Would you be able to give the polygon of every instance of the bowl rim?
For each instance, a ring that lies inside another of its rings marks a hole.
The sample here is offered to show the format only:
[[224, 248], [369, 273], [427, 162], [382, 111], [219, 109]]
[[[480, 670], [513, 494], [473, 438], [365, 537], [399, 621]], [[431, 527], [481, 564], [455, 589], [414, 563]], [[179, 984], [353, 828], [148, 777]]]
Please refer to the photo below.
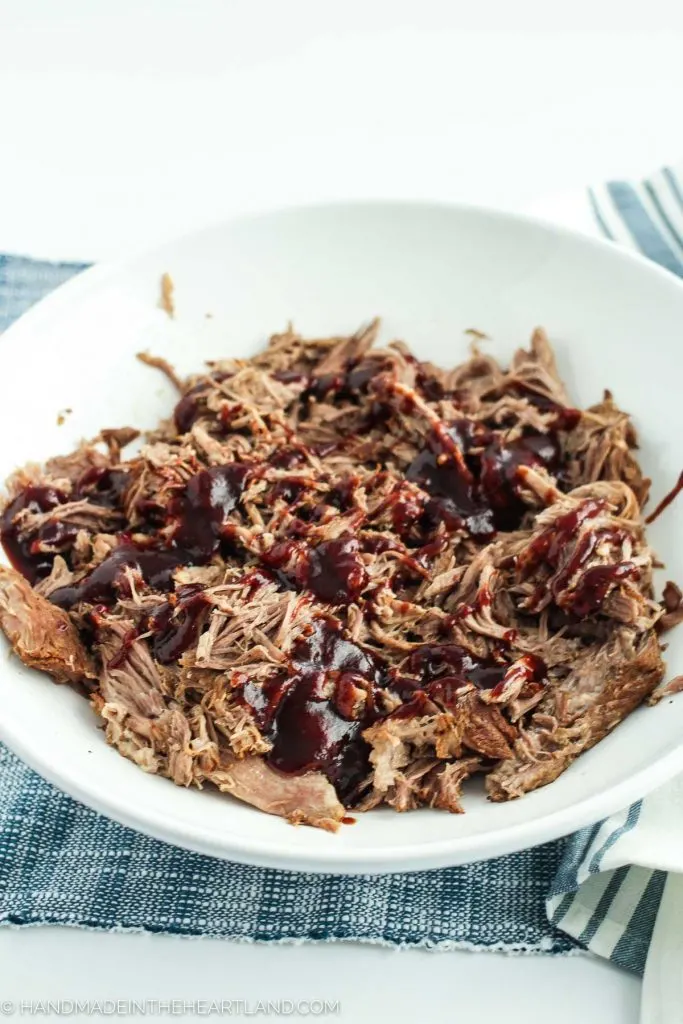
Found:
[[[626, 778], [572, 805], [528, 821], [501, 826], [483, 834], [449, 837], [422, 845], [412, 842], [394, 848], [376, 845], [359, 850], [344, 848], [309, 851], [287, 843], [284, 833], [275, 848], [273, 842], [234, 832], [223, 833], [224, 843], [200, 827], [145, 807], [144, 813], [116, 798], [116, 786], [101, 792], [68, 769], [53, 767], [48, 750], [28, 744], [0, 717], [0, 737], [16, 755], [48, 781], [87, 806], [132, 829], [177, 846], [232, 861], [282, 869], [349, 874], [411, 871], [444, 867], [511, 853], [556, 839], [625, 807], [683, 770], [683, 742]], [[138, 261], [202, 236], [271, 219], [373, 209], [454, 213], [518, 227], [530, 227], [551, 237], [558, 237], [588, 249], [610, 254], [610, 259], [640, 267], [645, 274], [656, 277], [683, 293], [683, 282], [676, 275], [638, 253], [605, 238], [591, 236], [541, 218], [475, 204], [414, 199], [378, 199], [368, 198], [275, 207], [229, 217], [143, 246], [118, 259], [96, 264], [76, 274], [27, 310], [4, 333], [3, 341], [20, 342], [24, 334], [40, 329], [41, 323]]]
[[[114, 259], [93, 262], [48, 293], [22, 313], [3, 333], [4, 338], [28, 324], [32, 325], [73, 297], [87, 293], [91, 288], [124, 270], [132, 263], [154, 255], [168, 246], [176, 246], [204, 235], [232, 227], [245, 226], [271, 218], [304, 216], [319, 213], [380, 208], [386, 210], [440, 211], [460, 214], [520, 226], [528, 226], [546, 234], [582, 244], [593, 250], [611, 253], [612, 257], [627, 264], [638, 265], [649, 273], [673, 284], [677, 288], [683, 288], [683, 280], [662, 265], [647, 257], [636, 247], [631, 248], [605, 236], [589, 234], [552, 221], [548, 218], [470, 202], [413, 198], [367, 198], [338, 199], [288, 205], [264, 206], [258, 210], [232, 215], [218, 221], [204, 222], [180, 233], [159, 236]], [[78, 261], [66, 260], [65, 264], [73, 263], [78, 265]], [[48, 261], [59, 265], [61, 261]]]

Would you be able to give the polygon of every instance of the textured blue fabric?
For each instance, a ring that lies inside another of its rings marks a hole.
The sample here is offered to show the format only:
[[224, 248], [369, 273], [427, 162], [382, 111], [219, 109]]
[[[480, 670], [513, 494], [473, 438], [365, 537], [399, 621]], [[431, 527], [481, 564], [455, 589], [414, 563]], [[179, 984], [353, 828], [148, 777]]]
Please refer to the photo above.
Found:
[[[284, 872], [234, 864], [180, 850], [109, 821], [56, 790], [0, 745], [0, 923], [18, 925], [49, 923], [105, 929], [131, 929], [265, 941], [354, 940], [434, 948], [465, 947], [562, 953], [576, 945], [547, 921], [544, 899], [560, 864], [564, 846], [557, 842], [512, 856], [452, 869], [409, 874], [351, 877]], [[0, 255], [0, 331], [42, 296], [83, 268], [81, 264], [56, 264]]]
[[8, 255], [0, 253], [0, 331], [5, 329], [32, 305], [45, 295], [89, 265], [82, 263], [60, 263], [33, 260], [28, 258]]
[[459, 946], [558, 953], [571, 949], [573, 942], [548, 923], [543, 902], [562, 857], [562, 844], [551, 844], [511, 856], [454, 869], [407, 874], [351, 877], [286, 872], [234, 864], [178, 849], [115, 824], [56, 790], [0, 745], [0, 923], [18, 925], [49, 923], [105, 929], [129, 929], [263, 941], [352, 940], [433, 948]]

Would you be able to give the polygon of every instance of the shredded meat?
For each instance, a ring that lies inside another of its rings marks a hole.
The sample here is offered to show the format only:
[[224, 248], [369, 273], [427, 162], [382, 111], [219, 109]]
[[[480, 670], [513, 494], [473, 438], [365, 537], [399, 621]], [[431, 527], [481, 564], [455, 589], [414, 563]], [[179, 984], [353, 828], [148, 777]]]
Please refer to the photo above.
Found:
[[507, 800], [553, 781], [578, 755], [598, 742], [652, 692], [662, 678], [663, 666], [659, 645], [653, 631], [642, 635], [623, 629], [617, 631], [609, 643], [581, 658], [563, 682], [557, 685], [535, 711], [528, 726], [520, 731], [513, 756], [504, 760], [486, 777], [486, 788], [492, 800]]
[[315, 771], [299, 775], [286, 776], [272, 769], [260, 758], [250, 757], [245, 759], [226, 762], [215, 774], [213, 781], [224, 791], [268, 813], [282, 816], [293, 824], [309, 824], [331, 831], [336, 831], [345, 813], [333, 786], [322, 773]]
[[160, 286], [160, 292], [159, 305], [172, 319], [175, 315], [174, 294], [174, 284], [172, 278], [167, 272], [161, 275]]
[[[551, 781], [641, 703], [681, 689], [680, 678], [665, 686], [659, 636], [683, 619], [681, 591], [671, 582], [658, 602], [642, 511], [650, 487], [637, 462], [634, 425], [609, 394], [584, 412], [572, 407], [543, 329], [503, 367], [479, 349], [453, 370], [418, 361], [401, 341], [377, 348], [378, 320], [349, 336], [305, 340], [290, 326], [251, 360], [221, 360], [184, 382], [164, 359], [141, 354], [142, 362], [163, 372], [181, 393], [172, 415], [125, 458], [123, 449], [139, 435], [133, 428], [106, 429], [75, 452], [14, 473], [0, 515], [0, 538], [12, 568], [0, 568], [0, 623], [18, 657], [62, 682], [83, 683], [110, 743], [141, 768], [184, 786], [211, 786], [289, 821], [337, 829], [348, 807], [364, 811], [383, 803], [403, 812], [423, 805], [462, 813], [462, 788], [470, 774], [483, 772], [491, 800], [507, 800]], [[172, 313], [170, 279], [164, 278], [164, 307]]]
[[79, 637], [78, 631], [69, 616], [32, 589], [25, 579], [13, 570], [0, 565], [0, 626], [11, 644], [14, 651], [25, 664], [48, 673], [59, 683], [80, 683], [96, 676], [92, 663]]

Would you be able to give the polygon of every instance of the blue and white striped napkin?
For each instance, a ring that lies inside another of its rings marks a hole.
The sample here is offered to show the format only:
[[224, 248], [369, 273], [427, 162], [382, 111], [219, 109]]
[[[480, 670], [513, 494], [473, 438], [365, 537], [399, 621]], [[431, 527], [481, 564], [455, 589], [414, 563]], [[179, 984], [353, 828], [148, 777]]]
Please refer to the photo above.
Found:
[[[683, 1021], [683, 777], [679, 777], [638, 803], [592, 827], [581, 830], [570, 838], [546, 903], [550, 921], [594, 953], [628, 969], [644, 975], [641, 1021], [645, 1024], [675, 1024]], [[683, 173], [667, 167], [641, 183], [615, 181], [589, 191], [588, 200], [599, 230], [616, 243], [634, 248], [683, 278]]]
[[675, 170], [667, 167], [638, 184], [622, 181], [614, 181], [588, 191], [589, 201], [596, 220], [603, 234], [619, 244], [639, 249], [643, 254], [678, 276], [683, 276], [683, 188]]

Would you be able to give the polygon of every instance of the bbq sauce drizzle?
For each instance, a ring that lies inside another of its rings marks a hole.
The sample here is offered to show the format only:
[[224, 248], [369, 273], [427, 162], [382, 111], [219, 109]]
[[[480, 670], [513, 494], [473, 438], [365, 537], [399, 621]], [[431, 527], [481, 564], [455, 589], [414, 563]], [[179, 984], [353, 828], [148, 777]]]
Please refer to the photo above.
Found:
[[30, 485], [20, 492], [6, 507], [0, 519], [0, 540], [11, 565], [33, 584], [50, 574], [56, 553], [69, 553], [77, 535], [79, 527], [58, 518], [49, 519], [28, 538], [20, 538], [20, 521], [23, 513], [47, 513], [66, 503], [86, 499], [90, 504], [113, 510], [121, 510], [127, 478], [126, 472], [98, 467], [93, 467], [83, 473], [75, 485], [71, 496], [53, 487]]
[[417, 483], [432, 496], [425, 511], [436, 522], [443, 520], [450, 529], [464, 529], [477, 540], [486, 541], [492, 539], [497, 530], [513, 530], [518, 528], [527, 509], [520, 496], [522, 481], [520, 471], [521, 467], [542, 468], [555, 476], [562, 466], [561, 444], [555, 431], [544, 434], [529, 431], [513, 441], [503, 441], [481, 424], [465, 419], [452, 421], [445, 429], [433, 429], [427, 437], [427, 446], [415, 458], [406, 473], [406, 479]]
[[380, 660], [347, 638], [339, 622], [329, 617], [321, 617], [313, 624], [308, 635], [299, 639], [294, 645], [287, 670], [276, 675], [262, 686], [247, 683], [242, 687], [241, 698], [251, 711], [258, 726], [273, 745], [266, 758], [272, 767], [289, 774], [317, 770], [323, 771], [334, 785], [341, 799], [347, 803], [353, 800], [359, 783], [368, 773], [370, 748], [362, 737], [362, 731], [382, 716], [380, 690], [386, 682], [386, 671]]
[[[516, 560], [516, 570], [521, 579], [526, 579], [539, 564], [545, 563], [558, 572], [551, 586], [552, 596], [564, 610], [582, 619], [598, 613], [609, 591], [616, 582], [639, 578], [639, 569], [633, 561], [624, 561], [584, 568], [600, 543], [606, 540], [618, 546], [625, 538], [624, 530], [612, 526], [591, 530], [577, 540], [572, 550], [570, 545], [582, 525], [598, 517], [608, 506], [603, 500], [589, 498], [574, 509], [560, 516], [541, 533]], [[577, 583], [570, 588], [570, 583], [577, 576]], [[533, 598], [529, 610], [534, 611]], [[539, 597], [545, 589], [540, 586]]]

